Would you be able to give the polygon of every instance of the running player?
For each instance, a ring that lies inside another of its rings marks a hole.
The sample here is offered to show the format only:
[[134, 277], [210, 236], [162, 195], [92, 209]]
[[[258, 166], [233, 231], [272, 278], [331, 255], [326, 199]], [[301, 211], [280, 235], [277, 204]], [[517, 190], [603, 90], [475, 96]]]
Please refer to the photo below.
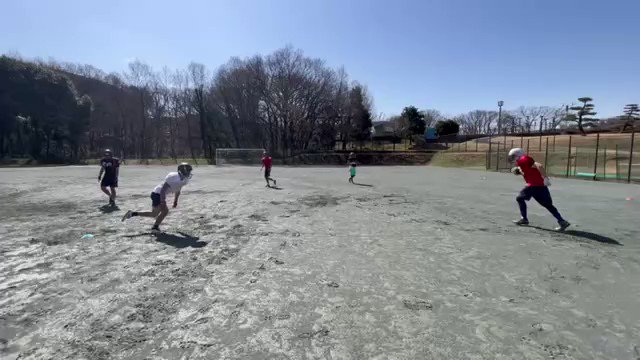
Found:
[[182, 187], [187, 185], [192, 176], [192, 166], [187, 163], [181, 163], [178, 167], [177, 172], [172, 172], [167, 175], [163, 182], [156, 186], [151, 194], [152, 206], [152, 211], [149, 212], [129, 211], [123, 216], [122, 221], [138, 216], [156, 218], [155, 222], [151, 231], [160, 231], [159, 227], [162, 222], [169, 212], [166, 202], [166, 195], [169, 193], [174, 193], [173, 209], [177, 207], [180, 194]]
[[560, 231], [564, 231], [571, 224], [564, 220], [554, 205], [548, 187], [551, 184], [542, 164], [535, 162], [533, 158], [525, 154], [523, 150], [519, 148], [514, 148], [509, 151], [508, 157], [510, 162], [515, 162], [516, 167], [512, 168], [512, 173], [523, 176], [526, 183], [526, 185], [520, 192], [516, 198], [518, 203], [521, 215], [521, 219], [514, 222], [518, 225], [528, 225], [527, 208], [526, 202], [533, 198], [541, 205], [547, 209], [558, 221], [559, 225], [555, 230]]
[[270, 177], [272, 165], [272, 159], [268, 154], [266, 150], [263, 151], [262, 162], [262, 164], [261, 171], [264, 167], [264, 176], [267, 183], [266, 187], [270, 187], [270, 181], [273, 181], [274, 186], [277, 186], [276, 181], [276, 180]]
[[355, 162], [351, 162], [350, 167], [349, 169], [350, 173], [349, 183], [354, 183], [354, 179], [356, 175], [356, 164]]
[[115, 206], [116, 192], [116, 188], [118, 187], [119, 165], [119, 160], [113, 157], [110, 149], [106, 149], [104, 153], [104, 158], [100, 161], [101, 166], [98, 178], [102, 192], [109, 196], [109, 206]]

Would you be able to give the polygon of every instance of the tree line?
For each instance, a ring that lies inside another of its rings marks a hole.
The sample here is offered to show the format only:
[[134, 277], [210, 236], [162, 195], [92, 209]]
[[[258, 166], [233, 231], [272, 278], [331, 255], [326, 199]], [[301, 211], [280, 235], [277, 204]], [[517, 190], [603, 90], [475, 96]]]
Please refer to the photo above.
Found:
[[351, 80], [345, 70], [329, 68], [322, 60], [305, 56], [302, 51], [287, 47], [265, 56], [259, 55], [244, 59], [233, 58], [213, 72], [202, 64], [193, 62], [184, 69], [155, 69], [141, 61], [132, 61], [123, 73], [106, 73], [92, 66], [39, 60], [26, 61], [13, 57], [1, 56], [0, 64], [0, 157], [29, 157], [49, 161], [74, 161], [84, 158], [100, 156], [102, 150], [108, 147], [121, 157], [142, 159], [170, 157], [176, 159], [180, 157], [203, 158], [212, 163], [217, 148], [264, 148], [283, 158], [305, 151], [335, 148], [339, 141], [345, 149], [348, 142], [369, 140], [372, 124], [373, 100], [365, 86]]
[[592, 117], [596, 114], [593, 99], [589, 97], [579, 97], [577, 105], [565, 105], [553, 107], [547, 106], [521, 106], [511, 111], [474, 110], [467, 113], [449, 117], [434, 109], [419, 110], [416, 106], [406, 106], [400, 115], [392, 116], [385, 120], [390, 124], [391, 132], [396, 136], [409, 139], [416, 136], [422, 136], [427, 128], [434, 127], [440, 135], [460, 134], [469, 135], [495, 135], [524, 134], [558, 131], [563, 131], [575, 129], [585, 136], [587, 129], [617, 129], [621, 132], [634, 128], [634, 124], [639, 120], [640, 109], [638, 104], [629, 104], [624, 107], [623, 114], [617, 117], [606, 119], [599, 119]]

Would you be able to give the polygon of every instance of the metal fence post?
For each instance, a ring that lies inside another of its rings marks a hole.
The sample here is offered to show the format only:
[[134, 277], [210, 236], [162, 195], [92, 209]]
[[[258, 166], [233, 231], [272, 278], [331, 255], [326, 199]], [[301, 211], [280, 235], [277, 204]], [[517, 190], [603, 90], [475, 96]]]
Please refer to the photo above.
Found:
[[507, 170], [510, 166], [509, 165], [508, 157], [508, 153], [511, 148], [507, 149], [506, 148], [506, 143], [505, 145], [505, 150], [504, 148], [505, 156], [505, 167]]
[[475, 152], [478, 152], [478, 141], [476, 138], [475, 143]]
[[604, 149], [603, 164], [603, 179], [606, 180], [606, 174], [607, 156], [607, 149], [605, 145]]
[[526, 153], [528, 154], [530, 151], [530, 140], [528, 137], [527, 142]]
[[523, 148], [523, 135], [521, 135], [520, 148]]
[[486, 151], [488, 152], [485, 152], [485, 166], [486, 170], [489, 170], [489, 166], [490, 152]]
[[[569, 177], [570, 167], [571, 152], [571, 148], [572, 136], [570, 136], [569, 139], [568, 154], [566, 168], [566, 172], [565, 177]], [[554, 138], [554, 146], [555, 144], [555, 136]]]
[[488, 156], [487, 169], [491, 169], [491, 155], [492, 145], [491, 138], [489, 138], [489, 145]]
[[542, 147], [541, 142], [542, 144], [542, 132], [540, 132], [539, 141], [539, 152], [541, 152]]
[[548, 164], [548, 160], [549, 144], [549, 140], [547, 137], [546, 139], [545, 156], [544, 165], [546, 169], [550, 169], [550, 166]]
[[468, 150], [468, 143], [469, 142], [465, 141], [465, 152], [469, 151]]
[[511, 140], [511, 145], [510, 149], [513, 149], [514, 140]]
[[600, 133], [597, 133], [596, 146], [595, 152], [594, 167], [594, 172], [593, 179], [594, 181], [597, 180], [597, 171], [598, 159], [599, 143]]
[[496, 158], [496, 172], [499, 171], [499, 163], [500, 149], [500, 145], [499, 141], [497, 145]]
[[618, 149], [619, 147], [617, 143], [615, 146], [615, 170], [616, 180], [620, 179], [619, 178], [619, 163], [618, 159], [619, 153]]
[[629, 160], [628, 168], [627, 181], [629, 184], [631, 181], [631, 176], [633, 163], [632, 163], [634, 147], [635, 130], [635, 126], [633, 126], [632, 132], [630, 149]]
[[578, 156], [578, 147], [576, 147], [576, 149], [573, 156], [574, 156], [574, 163], [573, 176], [577, 176], [577, 172]]
[[555, 153], [556, 149], [556, 136], [554, 133], [553, 138], [553, 150]]

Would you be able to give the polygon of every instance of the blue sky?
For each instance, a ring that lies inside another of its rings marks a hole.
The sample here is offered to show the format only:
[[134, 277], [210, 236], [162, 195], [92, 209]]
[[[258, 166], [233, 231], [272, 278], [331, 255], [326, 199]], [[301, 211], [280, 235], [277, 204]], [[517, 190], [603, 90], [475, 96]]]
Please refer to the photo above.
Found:
[[94, 65], [108, 72], [124, 70], [128, 61], [137, 58], [156, 66], [183, 67], [193, 60], [215, 69], [233, 56], [243, 57], [268, 53], [287, 44], [301, 49], [309, 56], [322, 58], [332, 67], [344, 66], [352, 78], [366, 84], [374, 97], [376, 111], [389, 115], [400, 113], [403, 106], [414, 105], [420, 108], [434, 108], [451, 115], [478, 109], [495, 109], [497, 100], [504, 100], [506, 110], [522, 105], [562, 105], [582, 96], [593, 96], [599, 116], [619, 115], [625, 103], [640, 103], [640, 0], [439, 0], [357, 1], [321, 0], [227, 1], [185, 0], [181, 1], [119, 0], [100, 1], [74, 0], [3, 0], [0, 14], [0, 53], [18, 52], [26, 58], [41, 57]]

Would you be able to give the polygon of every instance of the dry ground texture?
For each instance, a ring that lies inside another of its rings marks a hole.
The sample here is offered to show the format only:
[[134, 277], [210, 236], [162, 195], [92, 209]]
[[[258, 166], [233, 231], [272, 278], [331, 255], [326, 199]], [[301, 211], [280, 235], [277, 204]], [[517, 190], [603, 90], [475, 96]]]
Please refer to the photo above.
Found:
[[[148, 208], [150, 191], [172, 167], [122, 167], [119, 209], [109, 209], [97, 186], [97, 167], [0, 169], [0, 359], [635, 359], [640, 358], [640, 186], [555, 179], [552, 191], [557, 206], [574, 225], [565, 235], [548, 230], [556, 224], [536, 203], [530, 203], [532, 227], [514, 227], [510, 221], [518, 216], [513, 194], [522, 186], [522, 180], [508, 174], [430, 167], [361, 167], [355, 180], [363, 186], [347, 184], [347, 168], [274, 168], [280, 189], [266, 189], [257, 167], [196, 167], [192, 183], [185, 188], [179, 206], [167, 216], [163, 235], [150, 235], [151, 220], [135, 218], [121, 224], [120, 217], [127, 208]], [[96, 236], [91, 239], [80, 239], [86, 232]]]

